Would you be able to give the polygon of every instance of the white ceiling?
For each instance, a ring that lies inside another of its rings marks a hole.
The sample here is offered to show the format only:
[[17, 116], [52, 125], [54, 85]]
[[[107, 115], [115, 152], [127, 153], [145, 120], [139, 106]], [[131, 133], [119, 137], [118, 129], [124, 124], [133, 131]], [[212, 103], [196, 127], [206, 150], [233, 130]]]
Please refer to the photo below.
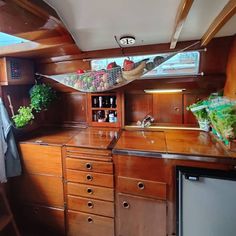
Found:
[[[71, 33], [80, 49], [84, 51], [113, 48], [117, 48], [118, 46], [114, 38], [115, 34], [118, 38], [127, 34], [135, 36], [137, 41], [136, 45], [142, 45], [162, 43], [169, 43], [175, 26], [175, 19], [179, 5], [182, 0], [118, 0], [120, 1], [111, 0], [43, 0], [55, 9], [68, 29]], [[228, 0], [195, 0], [188, 16], [185, 24], [180, 36], [181, 41], [196, 39], [201, 39], [201, 38], [213, 20], [224, 7]], [[236, 17], [234, 16], [222, 29], [216, 36], [223, 36], [234, 35], [236, 32]]]

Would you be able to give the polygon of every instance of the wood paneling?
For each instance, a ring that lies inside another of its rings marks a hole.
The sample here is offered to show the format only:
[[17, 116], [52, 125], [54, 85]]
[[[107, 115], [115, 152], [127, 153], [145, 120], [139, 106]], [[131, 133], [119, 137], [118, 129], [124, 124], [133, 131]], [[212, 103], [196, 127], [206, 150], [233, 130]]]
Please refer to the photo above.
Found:
[[40, 204], [46, 206], [60, 207], [64, 207], [63, 188], [62, 178], [46, 175], [41, 175], [25, 174], [20, 177], [13, 180], [11, 184], [12, 190], [14, 194], [13, 196], [17, 199], [22, 203]]
[[182, 100], [183, 95], [181, 93], [179, 94], [154, 94], [153, 97], [153, 114], [155, 121], [155, 123], [165, 123], [182, 124], [183, 122], [183, 104]]
[[40, 234], [41, 231], [42, 235], [54, 235], [61, 236], [65, 235], [64, 209], [40, 206], [28, 205], [18, 205], [17, 207], [16, 216], [17, 222], [24, 231], [25, 232], [36, 232]]
[[224, 95], [229, 98], [232, 99], [236, 99], [236, 35], [234, 38], [234, 41], [232, 45], [228, 60], [227, 69], [227, 78], [224, 89]]
[[70, 73], [75, 72], [80, 69], [86, 70], [90, 70], [91, 69], [90, 62], [88, 61], [78, 60], [74, 60], [72, 61], [67, 61], [59, 62], [44, 64], [39, 64], [37, 68], [37, 71], [42, 74], [49, 75], [59, 74]]
[[62, 177], [62, 166], [61, 153], [61, 149], [60, 147], [50, 146], [43, 146], [35, 144], [20, 144], [20, 149], [24, 171], [31, 174], [45, 174], [54, 175], [60, 177]]
[[146, 115], [151, 114], [152, 114], [152, 95], [148, 94], [142, 94], [136, 94], [135, 95], [131, 94], [126, 94], [125, 97], [125, 107], [126, 123], [135, 122], [136, 122], [139, 120], [141, 121]]

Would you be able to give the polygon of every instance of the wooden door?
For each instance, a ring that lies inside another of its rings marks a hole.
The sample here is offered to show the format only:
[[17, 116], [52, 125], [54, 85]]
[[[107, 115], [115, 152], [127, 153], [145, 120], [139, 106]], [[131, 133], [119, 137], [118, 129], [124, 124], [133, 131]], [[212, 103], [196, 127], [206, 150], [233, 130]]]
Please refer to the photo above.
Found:
[[117, 199], [117, 205], [116, 228], [117, 232], [116, 236], [167, 236], [166, 223], [166, 219], [167, 215], [166, 208], [166, 202], [164, 201], [156, 200], [140, 197], [123, 194], [118, 194]]
[[155, 119], [155, 123], [174, 124], [182, 124], [183, 122], [183, 109], [182, 94], [178, 94], [172, 93], [174, 94], [154, 94], [153, 97], [153, 115]]

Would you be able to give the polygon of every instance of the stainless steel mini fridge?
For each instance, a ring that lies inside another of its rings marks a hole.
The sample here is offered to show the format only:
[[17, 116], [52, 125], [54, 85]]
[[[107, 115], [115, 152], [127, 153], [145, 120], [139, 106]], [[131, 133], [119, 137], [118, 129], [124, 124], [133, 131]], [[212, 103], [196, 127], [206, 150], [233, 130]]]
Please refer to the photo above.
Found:
[[184, 167], [177, 167], [176, 171], [177, 185], [177, 236], [236, 236], [236, 172], [232, 171], [228, 172], [224, 171], [217, 171], [213, 170]]

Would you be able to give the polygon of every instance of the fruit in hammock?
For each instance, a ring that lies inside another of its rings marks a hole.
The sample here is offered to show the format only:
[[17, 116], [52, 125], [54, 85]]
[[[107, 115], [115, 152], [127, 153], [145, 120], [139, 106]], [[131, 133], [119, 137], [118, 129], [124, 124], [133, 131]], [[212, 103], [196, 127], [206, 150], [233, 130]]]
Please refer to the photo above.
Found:
[[128, 79], [133, 79], [138, 77], [142, 75], [145, 67], [146, 66], [146, 62], [144, 61], [142, 62], [141, 62], [139, 66], [138, 66], [134, 69], [130, 71], [123, 71], [122, 74], [124, 78], [130, 80]]
[[133, 69], [134, 67], [134, 62], [130, 60], [125, 59], [123, 63], [123, 67], [124, 71], [129, 71]]
[[119, 66], [115, 63], [117, 62], [112, 62], [107, 65], [107, 69], [111, 69]]
[[77, 74], [82, 74], [86, 72], [82, 69], [78, 69], [77, 72]]

